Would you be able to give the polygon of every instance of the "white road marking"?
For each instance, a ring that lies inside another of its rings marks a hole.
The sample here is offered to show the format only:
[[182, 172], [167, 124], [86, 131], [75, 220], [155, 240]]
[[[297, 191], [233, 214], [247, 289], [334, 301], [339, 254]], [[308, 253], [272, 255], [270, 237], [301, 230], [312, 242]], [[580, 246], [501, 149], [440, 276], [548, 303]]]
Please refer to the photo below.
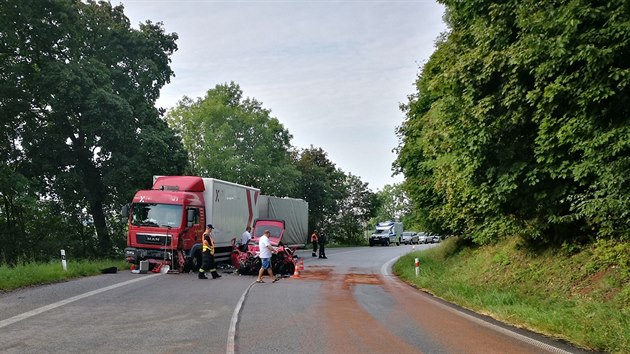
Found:
[[235, 342], [236, 328], [240, 311], [245, 300], [246, 296], [251, 288], [256, 282], [252, 282], [247, 288], [242, 295], [239, 300], [235, 308], [232, 316], [230, 325], [229, 329], [226, 350], [226, 354], [235, 354]]
[[[512, 331], [488, 322], [480, 318], [468, 314], [446, 305], [428, 296], [427, 299], [433, 302], [438, 306], [450, 312], [465, 318], [475, 323], [504, 334], [510, 337], [527, 343], [534, 346], [545, 350], [549, 352], [563, 354], [572, 354], [569, 352], [564, 350]], [[381, 268], [381, 274], [387, 277], [392, 274], [389, 271], [392, 263], [396, 261], [399, 257], [395, 257], [384, 264]]]
[[45, 312], [68, 304], [82, 299], [108, 291], [120, 287], [139, 281], [162, 275], [160, 274], [152, 274], [112, 285], [99, 289], [95, 290], [63, 300], [44, 306], [35, 309], [0, 321], [0, 328], [2, 328]]

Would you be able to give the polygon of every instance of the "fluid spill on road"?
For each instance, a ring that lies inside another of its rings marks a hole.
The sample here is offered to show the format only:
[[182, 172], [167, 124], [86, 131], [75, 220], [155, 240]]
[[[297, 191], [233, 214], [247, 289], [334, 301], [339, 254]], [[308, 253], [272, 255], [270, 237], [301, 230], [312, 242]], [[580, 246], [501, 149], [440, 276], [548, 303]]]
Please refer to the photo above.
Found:
[[337, 274], [333, 272], [333, 267], [317, 266], [311, 266], [300, 274], [303, 280], [312, 280], [323, 281], [319, 302], [324, 310], [325, 320], [324, 328], [322, 332], [326, 339], [326, 353], [421, 353], [417, 349], [409, 345], [402, 339], [365, 311], [363, 307], [357, 303], [353, 295], [353, 287], [357, 285], [367, 285], [382, 286], [382, 279], [374, 274], [349, 273], [345, 274]]

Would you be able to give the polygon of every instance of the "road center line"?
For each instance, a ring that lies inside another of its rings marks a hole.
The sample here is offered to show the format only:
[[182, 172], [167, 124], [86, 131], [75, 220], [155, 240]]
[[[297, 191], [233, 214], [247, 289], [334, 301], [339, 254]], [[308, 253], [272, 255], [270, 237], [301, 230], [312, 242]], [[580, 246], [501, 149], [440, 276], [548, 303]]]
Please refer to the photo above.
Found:
[[240, 311], [245, 300], [246, 296], [251, 288], [256, 282], [252, 282], [243, 293], [238, 302], [235, 308], [232, 316], [228, 334], [227, 344], [226, 349], [226, 354], [235, 354], [235, 342], [236, 328]]
[[82, 299], [108, 291], [117, 288], [143, 280], [162, 275], [160, 274], [152, 274], [112, 285], [99, 289], [95, 290], [63, 300], [44, 306], [35, 309], [0, 321], [0, 328], [2, 328], [45, 312], [68, 304]]

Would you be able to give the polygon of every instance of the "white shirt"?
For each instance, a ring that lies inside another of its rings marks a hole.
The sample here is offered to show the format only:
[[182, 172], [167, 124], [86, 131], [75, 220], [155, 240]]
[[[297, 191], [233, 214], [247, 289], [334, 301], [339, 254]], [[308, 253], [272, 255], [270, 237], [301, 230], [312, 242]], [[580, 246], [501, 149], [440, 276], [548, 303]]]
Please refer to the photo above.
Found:
[[251, 238], [251, 234], [247, 231], [245, 231], [242, 235], [241, 240], [241, 244], [243, 245], [247, 244], [247, 243], [250, 239]]
[[264, 234], [260, 237], [259, 242], [259, 249], [260, 251], [259, 258], [270, 258], [272, 257], [272, 253], [268, 246], [271, 245], [269, 240], [267, 236]]

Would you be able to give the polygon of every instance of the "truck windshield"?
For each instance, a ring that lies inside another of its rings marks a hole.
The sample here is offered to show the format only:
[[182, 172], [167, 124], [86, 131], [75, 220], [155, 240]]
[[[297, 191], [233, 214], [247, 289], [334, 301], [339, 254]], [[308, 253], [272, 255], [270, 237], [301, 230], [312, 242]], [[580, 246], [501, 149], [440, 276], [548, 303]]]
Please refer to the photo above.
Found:
[[132, 216], [131, 223], [136, 226], [169, 227], [175, 227], [180, 225], [182, 220], [182, 205], [159, 204], [151, 203], [138, 203], [132, 205]]

